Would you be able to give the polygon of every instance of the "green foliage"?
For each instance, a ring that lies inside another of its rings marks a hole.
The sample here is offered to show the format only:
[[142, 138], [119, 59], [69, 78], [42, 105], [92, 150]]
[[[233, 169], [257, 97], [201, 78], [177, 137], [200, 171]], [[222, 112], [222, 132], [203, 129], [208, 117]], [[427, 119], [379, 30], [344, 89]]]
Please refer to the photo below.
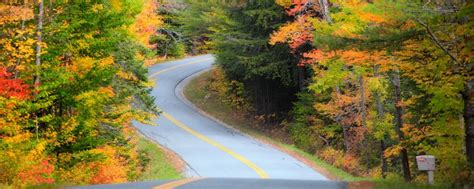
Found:
[[[288, 110], [291, 102], [283, 99], [294, 98], [298, 84], [296, 60], [285, 45], [272, 46], [268, 44], [268, 37], [274, 29], [285, 22], [287, 18], [284, 14], [284, 10], [272, 1], [266, 0], [264, 1], [227, 2], [203, 1], [188, 1], [189, 6], [183, 15], [182, 27], [185, 36], [204, 48], [211, 48], [217, 57], [217, 61], [222, 67], [228, 80], [242, 83], [244, 88], [257, 112], [263, 114], [269, 114], [278, 113], [283, 110]], [[278, 89], [270, 93], [269, 89]]]
[[[151, 50], [141, 45], [128, 29], [135, 21], [136, 15], [141, 12], [144, 4], [143, 0], [115, 0], [109, 1], [95, 0], [93, 1], [61, 1], [47, 4], [43, 32], [43, 51], [41, 55], [41, 66], [35, 67], [33, 59], [25, 57], [16, 67], [11, 67], [4, 53], [0, 54], [0, 67], [6, 67], [14, 71], [17, 77], [29, 83], [31, 88], [34, 79], [33, 74], [38, 70], [40, 83], [29, 97], [17, 102], [13, 95], [2, 96], [0, 107], [0, 146], [2, 152], [0, 160], [0, 182], [21, 186], [25, 184], [34, 185], [52, 182], [78, 184], [90, 183], [91, 184], [121, 182], [137, 178], [139, 171], [133, 165], [137, 164], [135, 141], [129, 139], [135, 135], [129, 124], [132, 120], [146, 121], [155, 116], [158, 111], [154, 104], [154, 100], [149, 94], [150, 90], [144, 60], [149, 57]], [[24, 23], [8, 25], [9, 29], [34, 26], [33, 20]], [[5, 116], [7, 108], [19, 117], [14, 120]], [[6, 36], [0, 35], [2, 43]], [[7, 121], [13, 124], [3, 125]]]
[[184, 46], [186, 45], [181, 42], [170, 39], [165, 36], [160, 36], [156, 38], [155, 37], [154, 42], [158, 44], [157, 56], [158, 55], [166, 57], [173, 57], [177, 58], [182, 57], [184, 56], [186, 52], [186, 47]]
[[193, 45], [214, 51], [228, 81], [236, 81], [241, 84], [257, 112], [265, 113], [286, 112], [291, 109], [288, 129], [296, 146], [311, 153], [330, 157], [343, 152], [339, 160], [329, 160], [348, 171], [365, 176], [399, 178], [402, 173], [401, 162], [402, 151], [407, 150], [409, 166], [404, 172], [416, 181], [424, 180], [424, 176], [415, 169], [414, 155], [432, 154], [438, 157], [436, 179], [442, 182], [466, 181], [472, 178], [472, 170], [467, 169], [464, 145], [465, 129], [473, 127], [466, 112], [472, 101], [472, 91], [465, 87], [472, 79], [472, 4], [465, 1], [352, 1], [334, 0], [329, 3], [329, 12], [325, 12], [318, 3], [305, 3], [306, 1], [277, 1], [203, 1], [189, 0], [181, 21], [184, 36]]
[[[472, 79], [472, 67], [464, 65], [471, 59], [467, 57], [453, 58], [452, 54], [462, 54], [466, 34], [469, 35], [467, 17], [459, 17], [458, 13], [447, 11], [452, 3], [464, 10], [470, 4], [462, 2], [426, 3], [403, 1], [376, 1], [369, 3], [362, 1], [349, 2], [337, 1], [330, 13], [332, 23], [311, 14], [314, 50], [304, 55], [313, 64], [314, 78], [309, 88], [314, 94], [313, 103], [305, 103], [315, 111], [308, 119], [306, 114], [301, 114], [301, 104], [295, 104], [293, 114], [295, 121], [294, 130], [307, 129], [293, 134], [297, 141], [304, 141], [313, 123], [304, 120], [324, 120], [317, 132], [321, 133], [334, 124], [348, 128], [347, 133], [341, 132], [344, 142], [344, 146], [330, 145], [338, 149], [345, 149], [348, 154], [356, 155], [363, 167], [370, 169], [381, 164], [381, 153], [388, 158], [389, 166], [386, 171], [399, 172], [397, 164], [401, 149], [408, 149], [410, 163], [415, 165], [412, 157], [422, 154], [432, 154], [436, 156], [438, 169], [436, 178], [442, 182], [465, 181], [469, 178], [470, 171], [465, 168], [464, 133], [463, 122], [459, 119], [467, 109], [463, 108], [466, 103], [460, 94], [465, 94], [465, 84]], [[394, 96], [398, 72], [401, 72], [401, 100], [397, 101]], [[396, 116], [400, 116], [403, 122], [400, 134], [396, 135]], [[377, 152], [380, 147], [376, 141], [384, 141], [385, 145], [390, 146], [387, 150]], [[423, 180], [423, 176], [416, 172], [415, 166], [410, 167], [417, 181]], [[276, 33], [273, 37], [279, 42], [281, 33]], [[314, 148], [321, 146], [318, 142], [313, 142]], [[306, 102], [308, 98], [300, 97], [299, 101]], [[401, 107], [402, 112], [395, 111], [396, 106]], [[363, 141], [364, 146], [357, 145]]]
[[248, 95], [245, 90], [243, 84], [239, 82], [234, 80], [229, 82], [225, 77], [222, 68], [218, 67], [212, 71], [212, 77], [205, 86], [205, 89], [211, 93], [210, 95], [218, 96], [223, 99], [222, 102], [228, 105], [233, 108], [235, 108], [240, 111], [247, 112], [251, 113], [253, 110], [248, 102]]

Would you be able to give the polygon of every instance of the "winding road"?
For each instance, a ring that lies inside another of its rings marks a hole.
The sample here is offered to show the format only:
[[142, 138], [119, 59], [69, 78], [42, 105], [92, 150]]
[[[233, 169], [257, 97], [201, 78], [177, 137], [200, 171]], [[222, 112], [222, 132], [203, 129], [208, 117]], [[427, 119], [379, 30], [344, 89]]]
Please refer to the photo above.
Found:
[[[146, 182], [139, 185], [134, 185], [133, 188], [140, 186], [146, 188], [224, 188], [272, 188], [345, 188], [345, 184], [337, 182], [327, 182], [327, 178], [291, 156], [235, 130], [227, 127], [203, 115], [183, 99], [182, 94], [183, 87], [188, 80], [200, 72], [211, 68], [214, 61], [213, 55], [203, 55], [154, 65], [149, 69], [150, 79], [155, 80], [156, 84], [151, 94], [156, 97], [156, 103], [162, 112], [161, 116], [153, 121], [157, 126], [146, 125], [139, 123], [133, 123], [141, 133], [163, 146], [173, 151], [183, 159], [186, 164], [185, 177], [189, 179], [169, 182]], [[124, 188], [133, 187], [130, 185], [116, 185]], [[155, 187], [161, 183], [163, 187]]]

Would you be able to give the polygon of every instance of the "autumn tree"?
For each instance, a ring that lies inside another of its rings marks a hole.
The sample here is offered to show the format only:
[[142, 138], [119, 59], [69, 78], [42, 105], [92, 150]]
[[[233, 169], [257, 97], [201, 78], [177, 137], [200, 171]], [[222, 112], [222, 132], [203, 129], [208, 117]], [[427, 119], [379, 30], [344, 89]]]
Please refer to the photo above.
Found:
[[[273, 34], [270, 43], [287, 43], [297, 53], [304, 53], [299, 62], [311, 64], [315, 76], [309, 88], [316, 96], [314, 106], [316, 113], [311, 115], [328, 128], [317, 132], [323, 142], [330, 145], [329, 139], [334, 139], [333, 135], [327, 133], [335, 122], [341, 129], [335, 129], [336, 133], [341, 132], [346, 152], [355, 153], [360, 161], [370, 167], [372, 161], [366, 149], [379, 149], [385, 154], [380, 161], [384, 172], [388, 170], [386, 159], [401, 155], [401, 166], [405, 180], [410, 180], [413, 167], [409, 167], [414, 156], [420, 154], [432, 154], [438, 157], [441, 172], [438, 177], [454, 179], [449, 173], [464, 172], [457, 179], [467, 179], [462, 165], [465, 161], [462, 157], [463, 152], [462, 141], [463, 134], [462, 124], [466, 125], [467, 136], [470, 118], [468, 118], [470, 102], [460, 97], [468, 98], [472, 69], [469, 56], [465, 56], [465, 52], [473, 52], [466, 48], [465, 41], [470, 35], [467, 29], [470, 18], [467, 13], [472, 5], [456, 1], [399, 2], [383, 1], [332, 1], [332, 3], [307, 1], [277, 1], [281, 5], [287, 8], [287, 15], [297, 15], [295, 20], [286, 24]], [[311, 41], [313, 46], [311, 51], [298, 49], [303, 41]], [[373, 139], [379, 140], [381, 148], [373, 148], [371, 143]], [[331, 6], [334, 11], [327, 14], [327, 5]], [[458, 118], [464, 114], [464, 121]], [[451, 32], [455, 35], [445, 35]]]
[[[133, 130], [129, 124], [133, 120], [145, 122], [155, 116], [158, 111], [154, 104], [154, 100], [149, 94], [151, 86], [148, 81], [145, 60], [153, 57], [153, 46], [148, 43], [150, 38], [155, 34], [157, 25], [161, 23], [156, 14], [154, 17], [155, 1], [124, 1], [120, 0], [106, 1], [77, 2], [65, 1], [12, 2], [0, 3], [0, 76], [0, 166], [0, 182], [18, 186], [57, 182], [77, 183], [100, 183], [123, 182], [136, 176], [137, 168], [129, 165], [136, 165], [138, 161], [133, 140]], [[149, 19], [146, 25], [144, 19]], [[37, 13], [36, 19], [33, 12]]]

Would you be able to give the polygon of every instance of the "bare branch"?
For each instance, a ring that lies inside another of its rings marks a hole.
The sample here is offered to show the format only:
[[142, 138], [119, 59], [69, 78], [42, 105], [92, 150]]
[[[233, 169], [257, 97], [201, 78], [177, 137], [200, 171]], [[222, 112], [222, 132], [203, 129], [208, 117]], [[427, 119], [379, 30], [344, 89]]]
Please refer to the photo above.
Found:
[[431, 0], [428, 0], [423, 6], [423, 8], [426, 8], [427, 5], [431, 3]]
[[428, 33], [430, 37], [435, 43], [435, 44], [445, 52], [456, 64], [459, 63], [456, 57], [445, 47], [441, 44], [440, 40], [436, 37], [431, 28], [428, 24], [424, 23], [423, 21], [416, 17], [413, 17], [416, 21], [424, 27]]

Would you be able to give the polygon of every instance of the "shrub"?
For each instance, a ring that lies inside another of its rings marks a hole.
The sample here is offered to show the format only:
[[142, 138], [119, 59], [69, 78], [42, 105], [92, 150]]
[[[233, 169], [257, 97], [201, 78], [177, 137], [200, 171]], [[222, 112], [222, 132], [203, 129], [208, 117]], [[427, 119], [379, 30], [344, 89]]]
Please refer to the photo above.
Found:
[[252, 107], [249, 102], [247, 93], [245, 91], [243, 83], [234, 80], [230, 81], [226, 79], [223, 71], [220, 66], [212, 71], [212, 76], [206, 87], [207, 90], [212, 92], [212, 95], [216, 95], [224, 98], [223, 102], [239, 110], [246, 112], [251, 112], [253, 111]]

